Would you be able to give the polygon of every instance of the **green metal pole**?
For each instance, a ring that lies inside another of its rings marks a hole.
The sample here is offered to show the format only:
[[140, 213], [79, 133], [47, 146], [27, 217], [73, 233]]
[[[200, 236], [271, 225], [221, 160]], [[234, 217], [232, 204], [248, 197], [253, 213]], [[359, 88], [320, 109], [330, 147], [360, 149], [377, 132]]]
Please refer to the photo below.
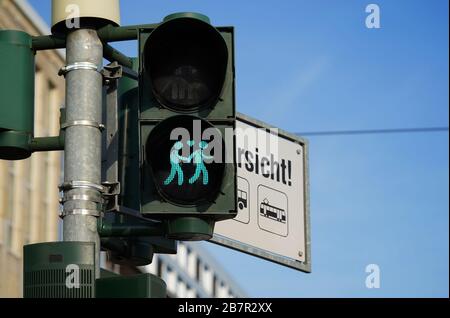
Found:
[[42, 137], [34, 138], [31, 140], [30, 147], [31, 152], [55, 151], [59, 151], [64, 150], [64, 135], [59, 135], [61, 136], [47, 137]]
[[[137, 39], [138, 29], [143, 28], [156, 28], [159, 24], [144, 24], [140, 25], [136, 25], [117, 27], [110, 25], [104, 27], [97, 30], [98, 35], [101, 41], [105, 43], [108, 42], [115, 42], [122, 41], [133, 40]], [[65, 48], [66, 44], [66, 40], [65, 37], [58, 36], [52, 35], [46, 35], [42, 36], [36, 36], [32, 37], [32, 46], [33, 50], [44, 50]]]
[[138, 224], [121, 224], [105, 222], [103, 219], [99, 224], [98, 231], [101, 237], [121, 237], [152, 236], [164, 236], [164, 224], [159, 225], [145, 224], [144, 223]]
[[66, 41], [65, 37], [56, 36], [52, 35], [44, 35], [42, 36], [36, 36], [32, 37], [32, 48], [36, 51], [41, 50], [58, 49], [65, 48], [66, 42]]
[[113, 42], [122, 41], [133, 40], [137, 39], [138, 29], [145, 28], [156, 28], [160, 23], [155, 23], [153, 24], [146, 24], [126, 26], [117, 27], [110, 25], [108, 25], [98, 30], [98, 34], [101, 40], [105, 42]]
[[127, 67], [131, 69], [133, 67], [133, 63], [131, 58], [125, 55], [108, 44], [104, 42], [103, 48], [103, 52], [104, 58], [105, 58], [111, 62], [116, 61], [121, 65]]

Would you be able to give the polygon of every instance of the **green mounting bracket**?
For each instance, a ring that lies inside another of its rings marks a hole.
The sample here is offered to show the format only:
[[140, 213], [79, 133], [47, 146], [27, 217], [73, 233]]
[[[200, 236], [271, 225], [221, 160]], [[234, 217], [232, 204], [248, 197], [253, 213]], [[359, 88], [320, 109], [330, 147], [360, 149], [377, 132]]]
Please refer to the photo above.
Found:
[[[21, 160], [30, 157], [32, 153], [36, 152], [57, 151], [64, 151], [65, 135], [63, 130], [60, 131], [58, 136], [44, 137], [32, 137], [31, 132], [13, 130], [1, 129], [0, 127], [0, 159], [9, 160]], [[61, 108], [60, 124], [65, 121], [65, 110]]]
[[40, 137], [34, 138], [30, 136], [30, 134], [23, 132], [11, 130], [7, 130], [5, 131], [0, 131], [0, 159], [11, 160], [18, 160], [25, 159], [31, 156], [31, 154], [35, 152], [56, 151], [64, 150], [64, 134], [61, 132], [59, 136], [49, 137]]
[[119, 264], [123, 264], [131, 266], [143, 266], [151, 264], [156, 248], [150, 241], [145, 238], [132, 237], [128, 238], [121, 238], [110, 237], [106, 238], [101, 238], [101, 245], [103, 250], [109, 251], [109, 259], [114, 263]]
[[206, 240], [212, 238], [215, 224], [215, 220], [206, 218], [188, 216], [184, 217], [177, 217], [171, 218], [167, 220], [167, 236], [172, 239], [189, 241]]
[[[158, 23], [154, 24], [145, 24], [125, 26], [121, 26], [117, 27], [112, 25], [108, 25], [97, 30], [100, 40], [105, 43], [123, 41], [132, 40], [136, 40], [138, 35], [138, 29], [145, 28], [155, 28], [160, 24]], [[66, 44], [66, 39], [64, 36], [50, 35], [46, 35], [42, 36], [36, 36], [32, 37], [32, 47], [34, 51], [45, 50], [58, 49], [65, 48]]]
[[102, 278], [96, 280], [96, 298], [167, 298], [167, 288], [165, 282], [160, 278], [151, 274], [138, 274], [140, 275], [126, 276], [114, 276]]
[[109, 221], [104, 218], [98, 218], [98, 232], [101, 237], [137, 237], [142, 236], [146, 237], [153, 236], [164, 236], [166, 231], [165, 228], [165, 224], [161, 222], [154, 222], [156, 223], [148, 222], [129, 222], [123, 223], [113, 222]]
[[153, 253], [175, 254], [177, 249], [175, 241], [166, 239], [166, 224], [162, 222], [150, 220], [146, 220], [140, 217], [135, 217], [128, 215], [107, 214], [107, 215], [98, 219], [98, 232], [101, 238], [101, 243], [102, 249], [109, 251], [111, 259], [113, 263], [139, 266], [143, 266], [151, 263], [153, 258]]
[[29, 142], [30, 151], [32, 152], [53, 151], [57, 151], [64, 150], [64, 134], [61, 133], [59, 136], [51, 137], [42, 137], [32, 138], [30, 144]]

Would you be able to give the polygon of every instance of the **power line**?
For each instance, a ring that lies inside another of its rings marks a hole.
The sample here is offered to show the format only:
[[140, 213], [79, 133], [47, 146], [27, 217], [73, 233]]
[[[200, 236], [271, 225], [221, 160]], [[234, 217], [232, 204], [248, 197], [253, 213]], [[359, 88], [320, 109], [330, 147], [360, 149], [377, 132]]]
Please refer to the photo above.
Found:
[[424, 133], [449, 131], [449, 127], [418, 127], [414, 128], [405, 128], [383, 129], [356, 130], [329, 131], [304, 132], [297, 132], [293, 134], [301, 136], [315, 136], [352, 135], [377, 134], [382, 134], [405, 133]]

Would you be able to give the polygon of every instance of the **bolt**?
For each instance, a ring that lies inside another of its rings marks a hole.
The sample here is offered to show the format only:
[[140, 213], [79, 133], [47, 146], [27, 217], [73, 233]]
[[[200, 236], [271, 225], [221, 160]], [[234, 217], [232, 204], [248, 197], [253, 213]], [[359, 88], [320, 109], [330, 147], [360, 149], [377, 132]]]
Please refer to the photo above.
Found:
[[298, 252], [299, 257], [302, 257], [303, 256], [303, 252], [301, 251]]
[[299, 156], [301, 153], [301, 149], [297, 149], [297, 151], [296, 151]]

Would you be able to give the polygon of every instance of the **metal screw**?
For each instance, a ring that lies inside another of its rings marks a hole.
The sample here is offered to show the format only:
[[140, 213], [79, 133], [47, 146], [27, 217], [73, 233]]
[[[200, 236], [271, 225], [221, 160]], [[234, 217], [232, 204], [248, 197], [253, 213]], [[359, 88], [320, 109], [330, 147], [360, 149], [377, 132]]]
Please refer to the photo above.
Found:
[[303, 252], [301, 251], [298, 252], [299, 257], [302, 257], [303, 256]]
[[301, 152], [301, 149], [297, 149], [296, 153], [297, 151], [297, 155], [298, 153], [300, 156]]

